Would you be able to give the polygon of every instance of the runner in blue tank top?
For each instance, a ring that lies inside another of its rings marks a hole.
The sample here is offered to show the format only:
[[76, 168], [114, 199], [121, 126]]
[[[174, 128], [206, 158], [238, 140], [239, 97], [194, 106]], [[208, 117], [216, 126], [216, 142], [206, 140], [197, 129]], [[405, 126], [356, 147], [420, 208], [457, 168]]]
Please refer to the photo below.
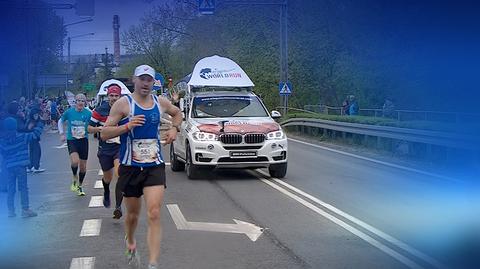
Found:
[[160, 251], [161, 226], [160, 217], [160, 210], [162, 206], [166, 181], [165, 176], [165, 167], [161, 152], [161, 146], [158, 132], [160, 123], [161, 113], [166, 113], [172, 116], [172, 123], [173, 127], [162, 135], [167, 145], [175, 140], [182, 118], [180, 110], [163, 97], [157, 97], [151, 94], [154, 82], [155, 70], [146, 64], [136, 67], [133, 79], [134, 85], [134, 91], [132, 95], [123, 97], [114, 103], [104, 127], [101, 132], [101, 137], [103, 141], [120, 135], [120, 162], [118, 182], [121, 186], [126, 207], [125, 229], [126, 235], [126, 252], [128, 263], [134, 265], [139, 263], [136, 251], [136, 242], [134, 236], [141, 208], [140, 196], [144, 195], [147, 209], [148, 229], [149, 268], [156, 268]]

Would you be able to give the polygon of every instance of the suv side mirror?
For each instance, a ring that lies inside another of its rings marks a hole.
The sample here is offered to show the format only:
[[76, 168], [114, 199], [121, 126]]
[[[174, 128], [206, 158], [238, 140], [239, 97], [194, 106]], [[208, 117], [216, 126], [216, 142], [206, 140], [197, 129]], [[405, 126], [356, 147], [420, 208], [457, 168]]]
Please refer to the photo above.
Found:
[[183, 112], [185, 107], [184, 104], [185, 100], [184, 102], [184, 98], [180, 98], [179, 101], [179, 109]]
[[271, 112], [271, 116], [273, 119], [277, 119], [281, 118], [282, 114], [281, 116], [281, 113], [275, 110], [272, 110]]
[[180, 109], [182, 113], [182, 117], [184, 121], [185, 119], [186, 111], [185, 100], [184, 98], [180, 98], [179, 101], [179, 109]]

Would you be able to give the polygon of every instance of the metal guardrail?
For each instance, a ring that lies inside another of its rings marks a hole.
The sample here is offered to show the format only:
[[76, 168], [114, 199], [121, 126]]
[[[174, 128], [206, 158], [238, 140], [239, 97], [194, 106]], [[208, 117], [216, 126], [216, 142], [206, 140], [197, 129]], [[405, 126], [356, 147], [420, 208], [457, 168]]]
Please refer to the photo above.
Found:
[[433, 145], [471, 150], [480, 150], [480, 141], [479, 137], [460, 134], [455, 134], [443, 132], [394, 127], [382, 126], [344, 122], [305, 118], [293, 118], [280, 123], [283, 127], [294, 126], [306, 126], [331, 130], [350, 133], [387, 138]]
[[[466, 122], [476, 120], [480, 118], [480, 114], [476, 113], [454, 112], [430, 111], [397, 109], [390, 112], [388, 117], [400, 121], [408, 121], [415, 120], [430, 121], [453, 122]], [[333, 107], [325, 105], [304, 105], [304, 111], [308, 111], [313, 112], [330, 115], [343, 115], [342, 107]], [[359, 116], [384, 117], [384, 109], [359, 108]]]

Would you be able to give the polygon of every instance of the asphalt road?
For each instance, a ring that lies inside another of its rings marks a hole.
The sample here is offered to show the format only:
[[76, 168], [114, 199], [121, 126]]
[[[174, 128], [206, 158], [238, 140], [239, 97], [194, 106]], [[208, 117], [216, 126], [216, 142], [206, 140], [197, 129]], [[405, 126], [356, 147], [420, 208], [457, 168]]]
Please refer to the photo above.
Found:
[[[479, 241], [473, 240], [478, 233], [479, 192], [474, 180], [452, 178], [394, 166], [291, 140], [289, 144], [289, 164], [287, 176], [284, 180], [271, 179], [263, 170], [223, 170], [206, 173], [203, 180], [188, 180], [184, 172], [172, 172], [167, 165], [167, 190], [162, 214], [163, 234], [160, 268], [194, 269], [240, 268], [474, 268], [467, 258], [477, 257], [471, 250]], [[46, 172], [29, 176], [31, 207], [40, 214], [37, 218], [6, 218], [5, 193], [0, 193], [0, 268], [125, 268], [123, 220], [112, 220], [112, 210], [101, 207], [89, 207], [92, 197], [102, 195], [102, 189], [94, 188], [96, 181], [100, 180], [95, 139], [91, 138], [88, 171], [85, 182], [86, 197], [78, 197], [69, 190], [71, 176], [66, 148], [56, 149], [59, 143], [57, 134], [45, 133], [42, 142], [43, 152], [42, 165]], [[236, 224], [233, 219], [250, 223], [262, 228], [260, 236], [251, 238], [242, 233], [220, 232], [226, 224]], [[147, 259], [145, 213], [137, 231], [137, 240], [144, 267]], [[173, 208], [178, 208], [192, 230], [179, 229], [174, 220]], [[91, 236], [79, 236], [86, 222], [96, 222], [100, 232]], [[94, 258], [92, 265], [76, 266], [77, 258]], [[164, 156], [168, 159], [168, 147], [164, 147]]]

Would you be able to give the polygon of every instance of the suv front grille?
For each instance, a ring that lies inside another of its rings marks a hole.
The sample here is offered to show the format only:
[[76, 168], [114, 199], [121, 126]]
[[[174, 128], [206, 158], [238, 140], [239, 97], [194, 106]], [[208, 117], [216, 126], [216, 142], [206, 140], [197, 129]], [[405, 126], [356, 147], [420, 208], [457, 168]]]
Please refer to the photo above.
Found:
[[267, 137], [263, 134], [259, 133], [254, 133], [243, 135], [236, 133], [224, 133], [219, 136], [220, 141], [224, 144], [240, 144], [243, 142], [247, 144], [259, 144], [264, 142], [266, 138]]
[[263, 143], [265, 140], [265, 136], [264, 134], [260, 134], [256, 133], [258, 134], [246, 134], [244, 138], [245, 142], [245, 143], [252, 144]]
[[240, 144], [242, 141], [242, 135], [238, 134], [221, 134], [219, 137], [221, 142], [225, 144]]

